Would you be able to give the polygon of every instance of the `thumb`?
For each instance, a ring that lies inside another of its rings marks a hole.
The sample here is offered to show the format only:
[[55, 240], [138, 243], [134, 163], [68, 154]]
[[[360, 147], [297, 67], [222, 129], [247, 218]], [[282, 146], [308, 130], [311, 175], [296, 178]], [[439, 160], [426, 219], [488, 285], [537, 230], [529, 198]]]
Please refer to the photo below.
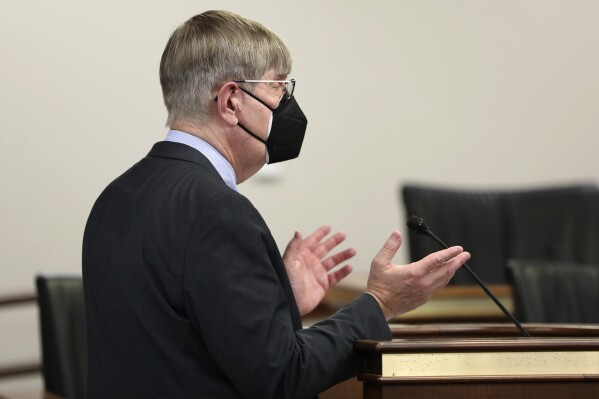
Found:
[[383, 267], [391, 263], [393, 258], [401, 246], [402, 242], [402, 236], [400, 232], [396, 230], [391, 235], [387, 240], [383, 246], [374, 258], [372, 262], [372, 267]]
[[288, 244], [285, 251], [285, 254], [290, 253], [292, 253], [298, 250], [302, 242], [303, 238], [301, 232], [297, 231], [296, 230], [292, 239]]

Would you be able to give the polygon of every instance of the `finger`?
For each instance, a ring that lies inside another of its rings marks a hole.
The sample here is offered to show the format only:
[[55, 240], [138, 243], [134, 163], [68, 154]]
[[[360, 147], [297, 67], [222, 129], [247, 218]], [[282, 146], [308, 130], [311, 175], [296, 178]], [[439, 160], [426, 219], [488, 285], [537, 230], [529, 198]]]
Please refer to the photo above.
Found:
[[302, 236], [301, 232], [297, 231], [296, 231], [292, 239], [287, 246], [285, 253], [294, 253], [298, 251], [301, 245], [302, 241]]
[[470, 257], [470, 253], [466, 252], [462, 252], [457, 255], [453, 258], [446, 261], [441, 266], [437, 268], [432, 270], [429, 275], [438, 281], [444, 286], [451, 280], [456, 272]]
[[322, 258], [328, 254], [331, 250], [340, 244], [346, 239], [346, 235], [342, 232], [338, 232], [332, 236], [316, 247], [314, 253], [318, 258]]
[[331, 230], [331, 226], [327, 224], [324, 224], [312, 233], [306, 237], [304, 243], [307, 247], [311, 249], [315, 247], [327, 234], [329, 234]]
[[373, 260], [372, 265], [380, 267], [390, 264], [395, 254], [396, 254], [402, 243], [402, 236], [400, 232], [396, 230], [391, 235], [377, 254]]
[[459, 254], [463, 253], [463, 248], [459, 246], [455, 246], [430, 254], [421, 260], [420, 262], [427, 272], [431, 272], [435, 270], [444, 265], [444, 263], [454, 258]]
[[338, 265], [355, 256], [356, 250], [352, 248], [347, 249], [329, 257], [322, 261], [322, 265], [324, 266], [327, 271], [332, 269]]
[[450, 261], [446, 262], [447, 264], [447, 270], [448, 280], [450, 280], [458, 269], [471, 258], [471, 254], [468, 252], [462, 252], [452, 259]]
[[352, 265], [345, 265], [340, 269], [332, 273], [328, 274], [329, 286], [329, 287], [334, 285], [336, 284], [352, 272]]

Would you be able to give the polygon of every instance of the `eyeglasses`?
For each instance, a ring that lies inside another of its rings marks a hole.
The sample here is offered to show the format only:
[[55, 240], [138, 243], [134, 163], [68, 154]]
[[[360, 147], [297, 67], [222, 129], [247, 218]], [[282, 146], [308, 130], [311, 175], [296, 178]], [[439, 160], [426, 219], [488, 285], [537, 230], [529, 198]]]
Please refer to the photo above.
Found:
[[289, 100], [292, 96], [294, 91], [296, 80], [295, 82], [295, 78], [290, 80], [234, 80], [235, 83], [275, 83], [279, 85], [284, 88], [284, 92], [283, 97], [285, 100]]

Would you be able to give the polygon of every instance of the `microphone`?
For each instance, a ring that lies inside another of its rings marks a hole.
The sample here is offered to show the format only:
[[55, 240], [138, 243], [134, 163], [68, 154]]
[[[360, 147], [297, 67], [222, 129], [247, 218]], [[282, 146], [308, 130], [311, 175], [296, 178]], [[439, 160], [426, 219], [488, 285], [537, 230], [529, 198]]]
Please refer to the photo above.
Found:
[[[497, 298], [487, 287], [467, 264], [465, 262], [462, 267], [466, 269], [484, 291], [495, 303], [502, 311], [505, 316], [509, 318], [525, 337], [532, 337], [523, 327], [520, 323], [503, 305]], [[448, 246], [432, 232], [428, 225], [425, 223], [423, 219], [412, 214], [408, 219], [407, 226], [414, 232], [418, 234], [427, 235], [439, 244], [444, 248], [448, 248]]]

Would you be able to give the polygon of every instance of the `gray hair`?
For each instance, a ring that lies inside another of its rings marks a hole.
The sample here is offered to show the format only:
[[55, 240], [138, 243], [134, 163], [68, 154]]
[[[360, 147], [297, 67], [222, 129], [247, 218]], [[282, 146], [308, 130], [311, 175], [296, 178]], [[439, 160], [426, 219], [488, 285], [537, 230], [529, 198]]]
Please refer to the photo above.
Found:
[[207, 11], [190, 19], [176, 29], [171, 36], [162, 55], [160, 66], [160, 80], [165, 104], [168, 111], [167, 126], [175, 122], [184, 120], [199, 123], [205, 122], [210, 113], [210, 108], [213, 101], [213, 92], [226, 82], [241, 79], [259, 79], [272, 67], [278, 75], [288, 75], [291, 69], [292, 60], [288, 49], [279, 37], [259, 23], [227, 11]]

